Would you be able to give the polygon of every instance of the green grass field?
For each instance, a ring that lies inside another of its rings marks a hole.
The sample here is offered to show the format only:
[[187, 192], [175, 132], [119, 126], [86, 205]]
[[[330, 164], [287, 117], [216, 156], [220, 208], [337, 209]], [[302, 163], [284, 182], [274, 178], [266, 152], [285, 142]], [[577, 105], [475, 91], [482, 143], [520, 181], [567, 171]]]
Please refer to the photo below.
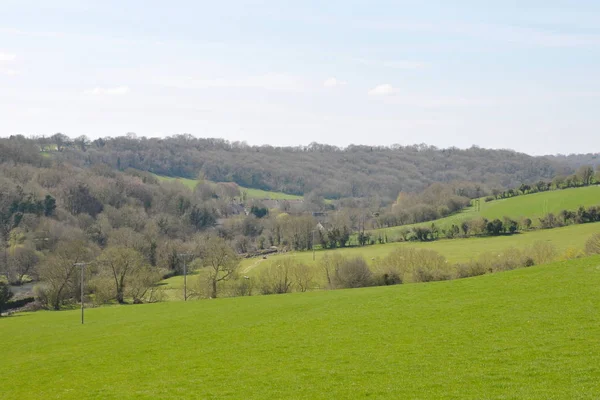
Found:
[[550, 213], [558, 213], [562, 210], [575, 210], [582, 206], [600, 205], [600, 185], [544, 192], [485, 202], [482, 198], [479, 211], [473, 206], [467, 208], [461, 212], [437, 220], [419, 224], [407, 225], [400, 227], [385, 228], [372, 231], [374, 235], [387, 234], [390, 238], [398, 236], [398, 231], [418, 225], [430, 225], [434, 223], [443, 230], [454, 224], [459, 224], [466, 220], [482, 217], [492, 220], [497, 218], [501, 219], [505, 216], [515, 219], [530, 218], [536, 226], [539, 222], [538, 218]]
[[[346, 248], [342, 249], [315, 251], [316, 263], [326, 254], [331, 254], [336, 252], [349, 257], [363, 256], [369, 263], [372, 258], [384, 257], [398, 247], [404, 246], [434, 250], [446, 257], [449, 262], [462, 262], [477, 258], [481, 254], [489, 252], [500, 252], [506, 249], [513, 248], [521, 249], [530, 246], [539, 241], [552, 243], [560, 254], [570, 248], [582, 250], [587, 239], [595, 233], [600, 232], [600, 223], [573, 225], [565, 227], [545, 230], [535, 230], [510, 236], [488, 237], [475, 237], [464, 239], [448, 239], [431, 242], [407, 242], [380, 244], [370, 246]], [[263, 266], [282, 258], [291, 256], [306, 264], [314, 264], [312, 252], [294, 252], [290, 253], [274, 255], [265, 260], [258, 258], [243, 259], [241, 270], [247, 272], [256, 272]]]
[[[545, 242], [550, 243], [556, 248], [559, 257], [567, 251], [571, 249], [583, 251], [585, 242], [594, 234], [600, 232], [600, 223], [588, 224], [575, 225], [547, 230], [536, 230], [511, 236], [489, 237], [446, 240], [441, 240], [433, 242], [407, 242], [329, 250], [316, 250], [315, 255], [315, 262], [311, 251], [271, 255], [266, 260], [261, 257], [242, 259], [240, 269], [241, 274], [249, 276], [256, 276], [265, 268], [286, 257], [293, 257], [299, 261], [315, 268], [315, 281], [317, 285], [325, 284], [325, 278], [318, 266], [319, 261], [327, 254], [338, 253], [348, 257], [363, 257], [369, 264], [377, 257], [384, 257], [401, 246], [431, 249], [443, 255], [450, 263], [465, 262], [476, 259], [484, 253], [499, 253], [510, 248], [523, 249], [531, 246], [537, 242]], [[175, 276], [161, 282], [168, 300], [182, 300], [183, 276]], [[196, 271], [200, 276], [188, 276], [188, 287], [192, 291], [204, 276], [203, 270]]]
[[600, 256], [454, 281], [372, 288], [145, 305], [105, 307], [87, 310], [85, 326], [79, 324], [79, 311], [31, 313], [0, 319], [0, 342], [4, 344], [2, 352], [0, 399], [264, 399], [271, 398], [322, 399], [375, 398], [403, 399], [597, 399], [600, 388]]
[[[240, 186], [240, 191], [246, 192], [249, 199], [261, 199], [284, 200], [301, 200], [304, 198], [301, 196], [293, 195], [280, 192], [267, 191], [258, 189], [248, 188]], [[167, 177], [163, 176], [155, 175], [160, 181], [177, 181], [183, 184], [191, 189], [194, 189], [198, 181], [196, 180], [185, 178]]]

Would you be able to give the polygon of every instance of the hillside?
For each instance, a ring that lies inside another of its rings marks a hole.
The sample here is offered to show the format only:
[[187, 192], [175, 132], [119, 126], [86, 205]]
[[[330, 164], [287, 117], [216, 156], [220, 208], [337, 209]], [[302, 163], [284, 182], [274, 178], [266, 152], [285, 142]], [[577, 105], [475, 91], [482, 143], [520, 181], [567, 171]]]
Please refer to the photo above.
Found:
[[[572, 258], [583, 253], [585, 242], [594, 234], [600, 232], [600, 223], [586, 223], [551, 229], [525, 231], [514, 235], [445, 239], [429, 242], [396, 242], [359, 247], [318, 250], [314, 253], [306, 251], [272, 254], [267, 257], [255, 257], [243, 259], [240, 266], [241, 274], [260, 281], [262, 272], [274, 265], [280, 264], [288, 258], [308, 266], [313, 277], [314, 288], [326, 288], [326, 277], [320, 263], [324, 257], [337, 254], [348, 258], [361, 257], [373, 268], [378, 259], [382, 259], [401, 248], [408, 248], [432, 250], [443, 256], [449, 264], [473, 262], [483, 256], [491, 255], [492, 259], [498, 256], [506, 257], [506, 252], [521, 251], [528, 251], [538, 243], [550, 244], [555, 252], [554, 256], [558, 259]], [[162, 281], [160, 285], [164, 291], [166, 300], [182, 300], [183, 276], [174, 276]], [[206, 268], [189, 272], [188, 284], [191, 291], [197, 291], [206, 278]]]
[[[560, 254], [570, 249], [583, 250], [584, 243], [591, 235], [600, 231], [600, 223], [590, 223], [592, 224], [573, 225], [565, 227], [546, 230], [539, 230], [508, 236], [442, 240], [431, 242], [407, 242], [380, 244], [370, 246], [316, 251], [315, 256], [317, 264], [326, 254], [338, 253], [348, 257], [354, 257], [361, 256], [369, 262], [376, 257], [384, 257], [399, 247], [410, 247], [434, 250], [444, 256], [450, 263], [465, 262], [476, 259], [483, 253], [498, 253], [511, 248], [522, 249], [540, 241], [552, 244]], [[257, 274], [261, 268], [284, 258], [291, 256], [308, 265], [317, 265], [312, 261], [313, 253], [304, 251], [270, 256], [266, 260], [259, 258], [252, 258], [243, 260], [241, 270], [248, 275]], [[173, 277], [171, 281], [181, 281], [183, 277]]]
[[[283, 200], [302, 200], [302, 196], [293, 195], [280, 192], [267, 191], [259, 189], [249, 188], [241, 186], [239, 190], [246, 193], [248, 198], [251, 199], [264, 200], [262, 199]], [[163, 181], [170, 182], [177, 181], [183, 184], [190, 189], [194, 189], [198, 182], [196, 179], [182, 178], [173, 177], [157, 176], [159, 181]]]
[[600, 153], [588, 153], [586, 154], [579, 154], [559, 155], [555, 155], [547, 156], [548, 158], [553, 159], [562, 163], [565, 163], [575, 169], [583, 165], [589, 165], [596, 166], [600, 165]]
[[176, 399], [193, 395], [199, 398], [255, 399], [274, 398], [322, 399], [359, 397], [461, 399], [504, 398], [538, 399], [561, 398], [593, 399], [600, 390], [600, 336], [599, 257], [585, 259], [448, 282], [274, 296], [154, 304], [132, 307], [109, 307], [87, 310], [87, 325], [79, 325], [79, 311], [27, 314], [0, 320], [0, 341], [5, 344], [0, 372], [3, 377], [2, 393], [6, 398], [59, 397], [65, 399], [102, 399], [147, 398]]
[[180, 135], [162, 139], [125, 137], [99, 139], [91, 142], [85, 138], [72, 140], [63, 135], [41, 138], [31, 142], [43, 150], [49, 150], [56, 159], [82, 165], [107, 164], [116, 169], [134, 168], [166, 176], [184, 177], [194, 179], [201, 173], [206, 179], [217, 182], [233, 182], [245, 187], [301, 195], [314, 191], [327, 198], [380, 196], [392, 200], [401, 191], [420, 191], [434, 182], [469, 181], [476, 182], [491, 188], [513, 188], [524, 182], [530, 183], [550, 179], [559, 174], [572, 172], [571, 168], [562, 162], [505, 150], [490, 150], [473, 147], [465, 150], [456, 148], [442, 149], [424, 145], [380, 147], [354, 145], [344, 148], [314, 143], [308, 146], [289, 147], [251, 146], [241, 143], [231, 143], [221, 139], [195, 138], [189, 135]]
[[481, 217], [491, 220], [506, 217], [518, 220], [522, 218], [531, 218], [535, 227], [539, 222], [538, 218], [550, 213], [558, 214], [561, 210], [576, 210], [581, 206], [588, 207], [600, 204], [600, 185], [549, 191], [484, 202], [484, 198], [480, 200], [479, 207], [475, 204], [458, 213], [432, 221], [418, 224], [379, 229], [371, 231], [373, 235], [387, 235], [390, 240], [396, 237], [399, 231], [413, 226], [434, 224], [441, 229], [447, 229], [453, 224], [459, 225], [463, 221]]

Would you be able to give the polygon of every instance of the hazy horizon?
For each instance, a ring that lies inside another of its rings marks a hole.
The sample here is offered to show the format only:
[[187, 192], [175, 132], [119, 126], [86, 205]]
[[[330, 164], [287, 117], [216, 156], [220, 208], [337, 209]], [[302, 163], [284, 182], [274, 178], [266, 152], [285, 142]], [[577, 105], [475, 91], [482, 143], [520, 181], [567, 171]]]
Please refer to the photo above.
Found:
[[[139, 140], [143, 138], [150, 139], [164, 139], [181, 135], [190, 135], [197, 139], [205, 139], [224, 140], [230, 143], [243, 143], [251, 147], [270, 146], [276, 148], [298, 148], [307, 147], [314, 143], [327, 146], [332, 146], [344, 150], [351, 146], [374, 147], [383, 147], [392, 148], [396, 146], [402, 146], [406, 147], [423, 145], [428, 146], [432, 146], [439, 150], [446, 150], [451, 148], [455, 148], [461, 150], [467, 150], [474, 147], [486, 150], [511, 151], [524, 154], [535, 157], [552, 156], [587, 155], [588, 154], [600, 154], [600, 152], [592, 151], [573, 153], [554, 153], [538, 154], [517, 150], [510, 148], [498, 148], [481, 146], [476, 144], [464, 147], [454, 146], [442, 147], [427, 143], [410, 143], [402, 144], [398, 143], [384, 144], [376, 144], [364, 142], [351, 143], [347, 145], [339, 145], [331, 143], [315, 141], [308, 143], [300, 143], [285, 145], [277, 145], [270, 143], [252, 143], [245, 140], [231, 140], [221, 137], [201, 136], [193, 135], [189, 133], [179, 133], [171, 135], [159, 136], [147, 136], [139, 134], [135, 132], [129, 132], [123, 135], [90, 137], [85, 135], [90, 141], [97, 139], [109, 139], [129, 137], [135, 140]], [[23, 135], [28, 138], [37, 138], [44, 137], [49, 138], [54, 135]], [[72, 140], [77, 139], [77, 136], [67, 135]], [[63, 134], [63, 132], [56, 132]]]
[[438, 147], [511, 149], [533, 155], [600, 152], [599, 117], [600, 97], [600, 4], [594, 2], [528, 1], [513, 5], [463, 1], [440, 5], [436, 2], [306, 2], [284, 6], [274, 1], [226, 1], [219, 3], [136, 1], [121, 2], [5, 0], [0, 20], [0, 137], [15, 134], [49, 136], [59, 131], [69, 136], [112, 137], [134, 131], [138, 136], [161, 137], [188, 132], [197, 137], [215, 137], [257, 145], [294, 146], [318, 142], [343, 147], [353, 144], [381, 145], [426, 143]]

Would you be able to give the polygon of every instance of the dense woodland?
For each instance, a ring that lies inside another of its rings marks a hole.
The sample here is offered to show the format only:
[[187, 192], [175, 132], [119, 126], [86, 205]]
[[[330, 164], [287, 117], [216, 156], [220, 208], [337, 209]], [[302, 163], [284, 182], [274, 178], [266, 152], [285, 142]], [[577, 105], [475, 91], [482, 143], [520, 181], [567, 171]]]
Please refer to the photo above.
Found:
[[137, 138], [133, 135], [91, 141], [83, 136], [73, 140], [60, 134], [47, 138], [37, 138], [34, 142], [45, 150], [54, 151], [57, 159], [83, 166], [105, 164], [119, 170], [134, 168], [162, 175], [195, 178], [200, 174], [208, 180], [220, 182], [234, 182], [242, 186], [302, 195], [314, 191], [327, 198], [366, 197], [376, 194], [384, 199], [393, 200], [400, 191], [413, 192], [422, 190], [434, 182], [466, 181], [484, 184], [489, 188], [511, 188], [521, 184], [551, 179], [556, 175], [573, 173], [572, 168], [566, 163], [543, 157], [534, 157], [508, 150], [490, 150], [474, 147], [464, 150], [456, 148], [440, 149], [425, 145], [403, 146], [351, 146], [344, 148], [314, 143], [299, 147], [250, 146], [244, 143], [227, 141], [220, 139], [204, 139], [183, 135], [166, 138]]
[[600, 165], [600, 153], [587, 153], [585, 154], [554, 155], [548, 156], [546, 157], [550, 159], [554, 160], [567, 165], [575, 169], [585, 165], [596, 166]]
[[[125, 137], [90, 141], [83, 137], [72, 139], [59, 134], [47, 138], [28, 138], [17, 136], [0, 140], [0, 273], [16, 286], [32, 279], [37, 282], [36, 297], [42, 306], [57, 309], [78, 297], [77, 284], [81, 269], [76, 265], [94, 260], [86, 272], [91, 275], [89, 289], [97, 302], [152, 299], [155, 283], [163, 277], [181, 273], [184, 259], [195, 258], [210, 270], [212, 297], [217, 295], [217, 283], [235, 277], [233, 265], [240, 255], [292, 250], [306, 250], [316, 246], [328, 248], [370, 244], [375, 240], [366, 233], [369, 229], [431, 220], [457, 211], [471, 203], [471, 199], [489, 195], [498, 197], [530, 193], [542, 189], [539, 182], [545, 182], [543, 190], [590, 183], [600, 180], [591, 166], [576, 171], [560, 161], [532, 157], [506, 150], [452, 149], [441, 150], [426, 146], [390, 147], [351, 146], [345, 149], [316, 144], [295, 148], [255, 147], [213, 139], [196, 139], [186, 135], [163, 139]], [[304, 194], [304, 200], [295, 208], [284, 201], [272, 208], [259, 200], [243, 200], [237, 185]], [[154, 174], [202, 178], [193, 191], [177, 182], [160, 182]], [[339, 199], [326, 203], [325, 197]]]

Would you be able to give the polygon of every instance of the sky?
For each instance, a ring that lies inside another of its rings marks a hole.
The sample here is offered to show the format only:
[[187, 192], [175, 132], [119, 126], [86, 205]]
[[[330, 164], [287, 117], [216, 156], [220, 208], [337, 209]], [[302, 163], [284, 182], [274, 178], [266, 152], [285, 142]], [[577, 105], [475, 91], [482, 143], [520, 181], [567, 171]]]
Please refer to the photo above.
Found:
[[581, 0], [423, 1], [302, 1], [72, 0], [0, 0], [0, 137], [15, 134], [49, 136], [59, 131], [72, 137], [86, 135], [91, 138], [122, 135], [133, 131], [139, 136], [156, 137], [187, 133], [199, 137], [218, 137], [251, 144], [304, 145], [315, 142], [344, 146], [351, 144], [386, 145], [424, 143], [441, 147], [509, 148], [535, 155], [600, 152], [600, 1]]

